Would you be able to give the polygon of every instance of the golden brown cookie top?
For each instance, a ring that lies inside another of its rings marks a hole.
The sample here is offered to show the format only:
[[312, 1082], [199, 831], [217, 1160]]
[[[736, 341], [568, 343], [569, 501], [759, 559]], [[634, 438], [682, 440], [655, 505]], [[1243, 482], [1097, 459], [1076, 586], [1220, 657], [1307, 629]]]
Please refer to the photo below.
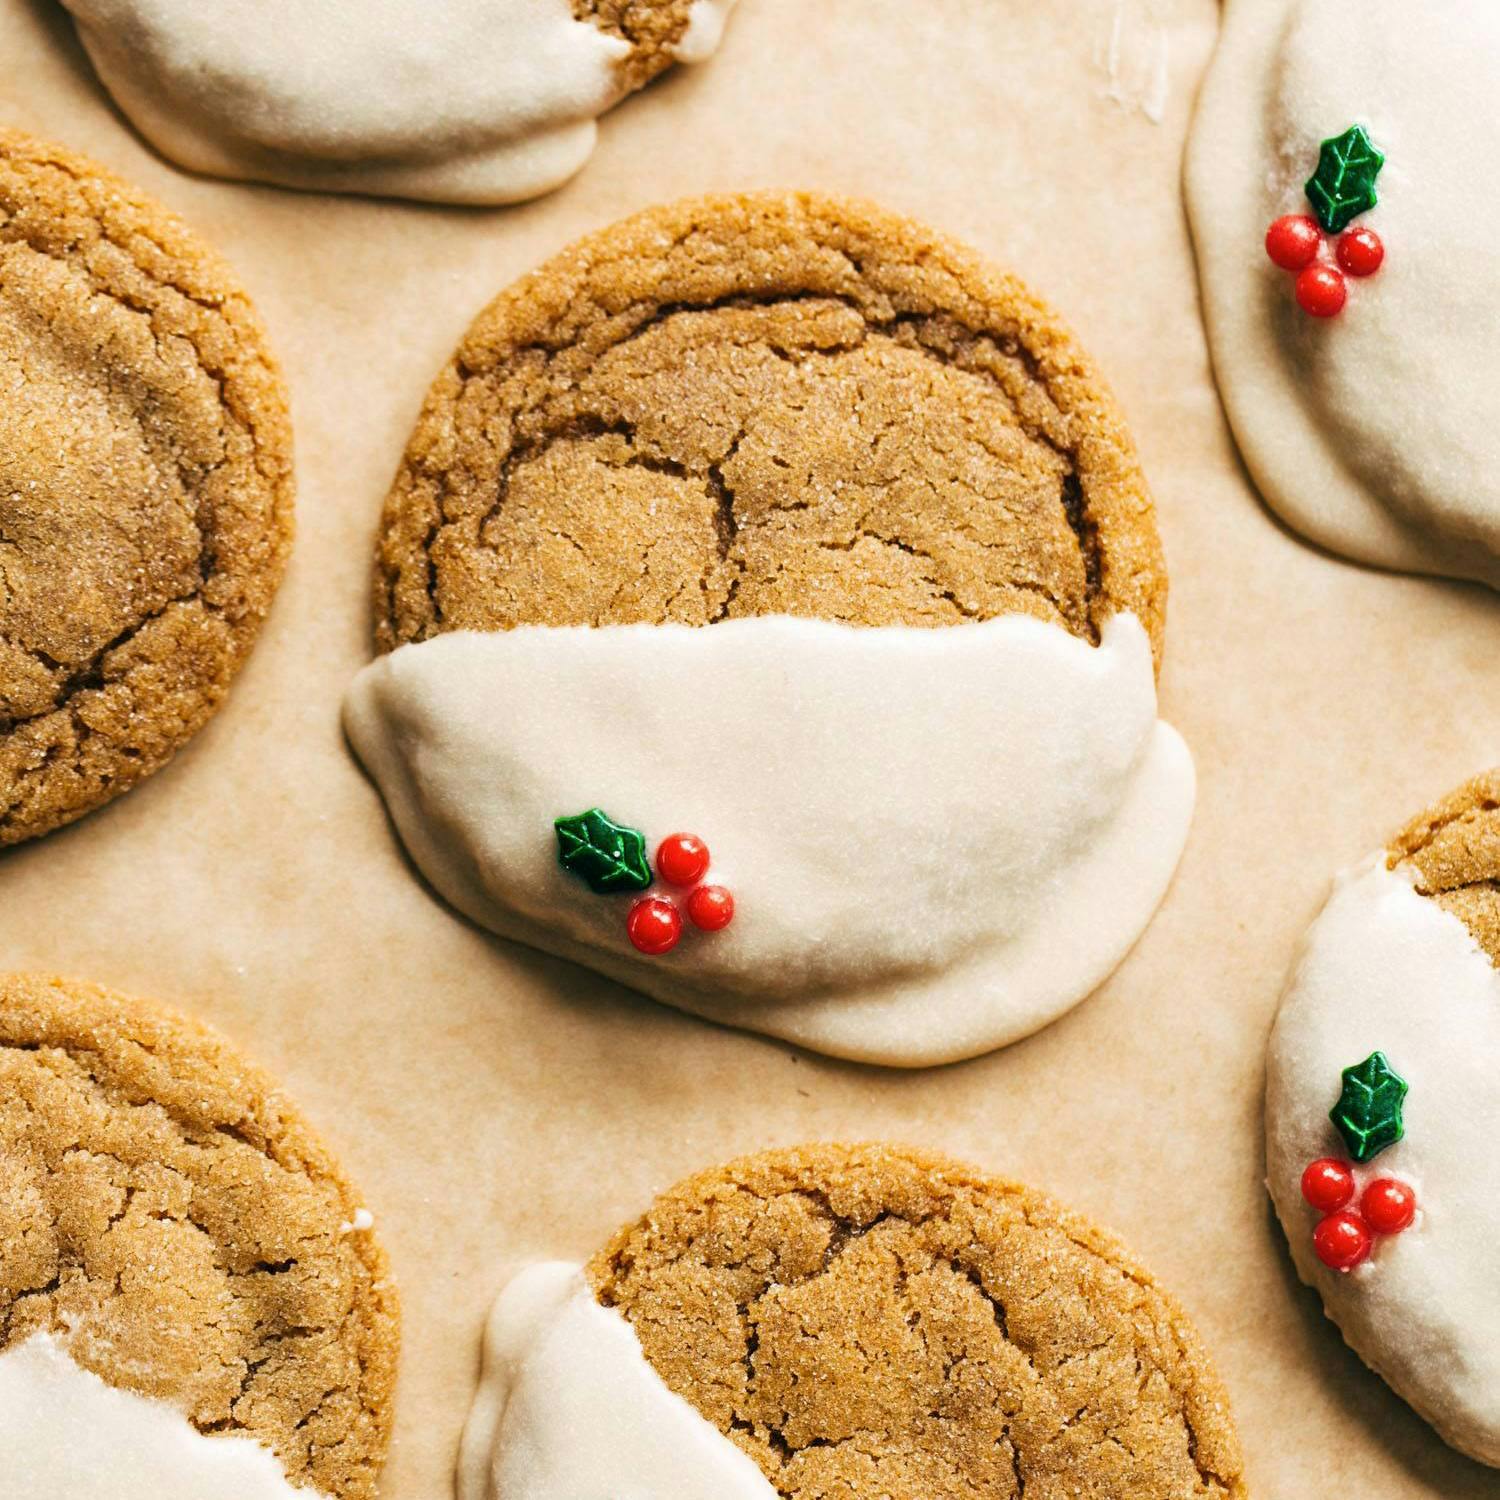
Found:
[[1093, 1495], [1146, 1499], [1246, 1495], [1238, 1440], [1224, 1393], [1181, 1309], [1113, 1238], [1038, 1194], [928, 1154], [868, 1144], [773, 1151], [698, 1175], [662, 1196], [643, 1219], [621, 1231], [587, 1268], [598, 1299], [630, 1319], [648, 1359], [670, 1387], [749, 1454], [787, 1500], [833, 1494], [901, 1500]]
[[252, 644], [279, 581], [291, 540], [292, 482], [290, 434], [284, 392], [258, 317], [226, 268], [169, 213], [99, 167], [59, 147], [0, 129], [0, 845], [18, 842], [64, 824], [125, 790], [162, 765], [213, 713]]
[[40, 1332], [59, 1333], [72, 1357], [113, 1385], [177, 1404], [200, 1431], [244, 1433], [273, 1449], [291, 1478], [338, 1500], [371, 1496], [389, 1437], [398, 1337], [397, 1304], [383, 1252], [368, 1230], [350, 1231], [362, 1201], [286, 1097], [214, 1034], [182, 1017], [90, 986], [34, 976], [0, 976], [0, 1350]]
[[1412, 872], [1417, 890], [1463, 921], [1479, 946], [1500, 966], [1500, 773], [1497, 769], [1474, 778], [1410, 823], [1393, 839], [1387, 850], [1389, 866]]
[[376, 579], [377, 641], [382, 650], [454, 629], [498, 630], [521, 624], [708, 623], [779, 612], [877, 624], [941, 625], [1023, 611], [1093, 640], [1110, 613], [1134, 611], [1160, 651], [1167, 585], [1151, 502], [1125, 425], [1099, 374], [1054, 313], [1019, 281], [931, 231], [866, 204], [810, 195], [762, 194], [689, 201], [651, 210], [584, 240], [503, 293], [480, 315], [430, 394], [385, 508]]

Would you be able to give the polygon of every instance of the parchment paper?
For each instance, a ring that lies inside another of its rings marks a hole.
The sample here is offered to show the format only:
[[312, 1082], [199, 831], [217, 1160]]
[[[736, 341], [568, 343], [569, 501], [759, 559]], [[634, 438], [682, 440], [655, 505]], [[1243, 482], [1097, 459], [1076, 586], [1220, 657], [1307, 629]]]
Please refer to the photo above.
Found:
[[[1263, 1046], [1295, 938], [1321, 902], [1331, 875], [1500, 751], [1500, 599], [1475, 587], [1383, 576], [1321, 556], [1280, 530], [1252, 494], [1230, 443], [1209, 375], [1178, 177], [1188, 113], [1218, 22], [1210, 0], [744, 0], [717, 60], [657, 85], [604, 120], [599, 153], [571, 186], [527, 208], [476, 213], [328, 198], [194, 180], [152, 157], [100, 94], [62, 13], [43, 0], [0, 0], [0, 118], [88, 151], [160, 196], [228, 254], [256, 296], [290, 376], [298, 443], [300, 536], [291, 572], [261, 645], [221, 716], [167, 771], [99, 815], [0, 859], [0, 965], [66, 971], [196, 1009], [278, 1074], [341, 1149], [377, 1216], [405, 1292], [405, 1353], [387, 1500], [443, 1498], [475, 1374], [481, 1318], [497, 1288], [528, 1257], [582, 1256], [680, 1174], [740, 1152], [815, 1137], [894, 1137], [934, 1146], [1044, 1187], [1119, 1231], [1188, 1305], [1231, 1387], [1258, 1496], [1495, 1497], [1500, 1477], [1453, 1454], [1348, 1351], [1294, 1275], [1261, 1186]], [[1201, 807], [1184, 861], [1160, 917], [1111, 984], [1035, 1039], [970, 1064], [909, 1076], [833, 1063], [677, 1015], [574, 968], [492, 940], [460, 921], [415, 880], [339, 734], [339, 695], [369, 653], [367, 591], [376, 512], [428, 382], [485, 299], [578, 234], [668, 196], [773, 184], [863, 193], [954, 232], [1022, 272], [1064, 309], [1117, 386], [1154, 484], [1173, 579], [1162, 710], [1196, 751]]]

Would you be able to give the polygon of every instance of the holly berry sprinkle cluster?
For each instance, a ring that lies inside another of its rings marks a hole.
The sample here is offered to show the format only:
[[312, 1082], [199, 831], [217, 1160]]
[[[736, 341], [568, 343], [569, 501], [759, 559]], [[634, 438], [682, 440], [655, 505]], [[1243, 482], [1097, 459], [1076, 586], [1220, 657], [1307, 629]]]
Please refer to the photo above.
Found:
[[[638, 951], [655, 957], [675, 949], [683, 934], [683, 910], [692, 926], [703, 932], [718, 932], [731, 923], [735, 912], [733, 894], [723, 885], [701, 883], [710, 866], [710, 852], [702, 839], [691, 833], [675, 833], [662, 840], [656, 851], [656, 875], [666, 885], [686, 892], [680, 911], [676, 901], [664, 895], [646, 895], [632, 904], [626, 919], [627, 936]], [[555, 820], [559, 862], [564, 870], [585, 881], [596, 894], [606, 895], [649, 890], [654, 878], [641, 831], [616, 823], [596, 807], [587, 812]]]
[[[1375, 181], [1385, 161], [1361, 125], [1322, 142], [1317, 171], [1304, 187], [1314, 214], [1289, 214], [1277, 219], [1266, 232], [1266, 252], [1275, 265], [1296, 275], [1295, 294], [1299, 305], [1310, 316], [1325, 319], [1339, 315], [1348, 300], [1348, 277], [1367, 278], [1379, 271], [1386, 253], [1380, 237], [1370, 227], [1350, 227], [1354, 219], [1377, 206]], [[1332, 244], [1331, 258], [1323, 252]]]
[[[1410, 1185], [1393, 1176], [1376, 1176], [1360, 1187], [1353, 1163], [1327, 1156], [1309, 1163], [1301, 1177], [1301, 1195], [1321, 1216], [1312, 1236], [1319, 1260], [1335, 1271], [1348, 1272], [1369, 1257], [1376, 1237], [1399, 1234], [1412, 1225], [1417, 1211], [1416, 1195]], [[1376, 1052], [1359, 1064], [1343, 1070], [1341, 1094], [1329, 1115], [1355, 1161], [1364, 1164], [1404, 1137], [1403, 1104], [1409, 1086], [1391, 1067], [1383, 1053]]]
[[1369, 1257], [1376, 1236], [1396, 1235], [1412, 1225], [1418, 1206], [1413, 1188], [1398, 1179], [1384, 1176], [1369, 1181], [1360, 1192], [1352, 1165], [1330, 1156], [1311, 1162], [1302, 1174], [1301, 1188], [1304, 1199], [1322, 1215], [1313, 1232], [1314, 1250], [1323, 1264], [1336, 1271], [1348, 1272]]
[[[700, 931], [715, 932], [729, 925], [735, 912], [732, 893], [724, 886], [700, 883], [710, 867], [710, 853], [705, 843], [694, 834], [676, 833], [663, 840], [657, 850], [657, 871], [663, 883], [680, 888], [692, 887], [683, 903], [689, 922]], [[627, 919], [627, 933], [633, 945], [645, 955], [665, 954], [677, 946], [683, 931], [682, 916], [674, 900], [661, 896], [647, 896], [633, 904]]]

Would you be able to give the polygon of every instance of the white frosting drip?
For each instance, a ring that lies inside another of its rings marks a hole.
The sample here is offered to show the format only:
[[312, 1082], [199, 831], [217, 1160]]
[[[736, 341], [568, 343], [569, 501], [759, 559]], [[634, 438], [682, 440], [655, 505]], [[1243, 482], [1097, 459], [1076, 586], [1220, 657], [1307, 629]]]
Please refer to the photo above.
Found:
[[[1500, 1465], [1500, 1165], [1491, 1147], [1500, 1134], [1500, 975], [1463, 925], [1376, 857], [1344, 876], [1306, 937], [1269, 1044], [1267, 1106], [1268, 1183], [1302, 1279], [1316, 1288], [1350, 1345], [1455, 1446], [1486, 1463]], [[1361, 1185], [1378, 1176], [1391, 1175], [1413, 1185], [1421, 1211], [1415, 1224], [1399, 1235], [1377, 1239], [1371, 1260], [1347, 1275], [1324, 1268], [1315, 1256], [1311, 1236], [1319, 1215], [1300, 1198], [1300, 1175], [1309, 1161], [1348, 1154], [1328, 1115], [1339, 1095], [1341, 1071], [1379, 1049], [1410, 1086], [1404, 1108], [1405, 1138], [1356, 1171]]]
[[[527, 198], [556, 187], [584, 165], [596, 141], [595, 121], [621, 94], [615, 65], [630, 52], [627, 43], [574, 16], [566, 0], [216, 0], [66, 0], [99, 75], [135, 126], [165, 155], [196, 171], [322, 190], [373, 193], [457, 202], [500, 203]], [[732, 0], [702, 0], [676, 56], [692, 62], [711, 53]]]
[[74, 1362], [54, 1338], [40, 1333], [0, 1354], [0, 1494], [20, 1500], [243, 1500], [309, 1500], [317, 1492], [293, 1487], [271, 1451], [245, 1436], [200, 1434], [180, 1411], [166, 1403], [115, 1388]]
[[[1216, 60], [1204, 91], [1189, 155], [1187, 183], [1217, 379], [1239, 444], [1264, 497], [1292, 526], [1331, 549], [1380, 565], [1500, 582], [1500, 345], [1494, 337], [1500, 289], [1500, 200], [1487, 188], [1500, 137], [1493, 90], [1500, 71], [1500, 7], [1466, 0], [1425, 0], [1417, 21], [1407, 0], [1232, 0]], [[1294, 303], [1291, 276], [1271, 265], [1262, 248], [1266, 227], [1282, 213], [1310, 213], [1301, 188], [1316, 166], [1320, 140], [1363, 124], [1388, 159], [1377, 182], [1378, 207], [1363, 219], [1387, 245], [1384, 267], [1366, 282], [1351, 279], [1348, 306], [1332, 321], [1309, 319]]]
[[[703, 627], [643, 626], [453, 633], [395, 651], [362, 672], [347, 697], [344, 723], [416, 863], [441, 894], [489, 929], [590, 965], [669, 1004], [844, 1057], [921, 1066], [973, 1055], [1028, 1034], [1080, 1001], [1107, 976], [1143, 930], [1168, 883], [1185, 839], [1193, 798], [1192, 760], [1177, 734], [1157, 721], [1150, 643], [1134, 616], [1110, 619], [1099, 647], [1026, 616], [953, 627], [868, 629], [776, 616]], [[594, 806], [645, 833], [650, 847], [675, 830], [704, 837], [715, 859], [708, 879], [732, 888], [735, 923], [714, 936], [687, 930], [679, 948], [662, 958], [637, 955], [624, 933], [629, 897], [598, 897], [558, 866], [552, 820]]]
[[720, 45], [734, 0], [693, 0], [689, 13], [689, 26], [674, 48], [674, 55], [679, 62], [696, 63], [707, 60]]
[[457, 1500], [775, 1500], [775, 1492], [753, 1461], [666, 1386], [646, 1359], [626, 1318], [597, 1304], [578, 1266], [549, 1262], [528, 1268], [509, 1284], [497, 1302], [487, 1330], [482, 1378], [463, 1438], [458, 1471]]

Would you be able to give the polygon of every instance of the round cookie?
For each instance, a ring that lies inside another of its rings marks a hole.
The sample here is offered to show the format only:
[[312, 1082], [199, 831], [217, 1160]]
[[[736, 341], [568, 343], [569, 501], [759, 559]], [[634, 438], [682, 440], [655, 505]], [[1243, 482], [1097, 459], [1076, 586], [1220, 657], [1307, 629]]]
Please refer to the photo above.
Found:
[[1317, 1291], [1351, 1347], [1454, 1446], [1484, 1463], [1500, 1466], [1500, 1315], [1494, 1294], [1494, 1246], [1500, 1242], [1500, 1174], [1486, 1145], [1500, 1129], [1500, 1087], [1494, 1072], [1500, 1037], [1500, 772], [1475, 779], [1407, 826], [1385, 849], [1339, 877], [1329, 901], [1305, 936], [1270, 1041], [1267, 1090], [1268, 1183], [1300, 1274]]
[[258, 316], [228, 271], [176, 218], [110, 174], [59, 147], [0, 129], [0, 606], [0, 844], [12, 844], [54, 829], [127, 790], [166, 762], [215, 711], [253, 644], [282, 574], [293, 531], [291, 443], [285, 392]]
[[483, 312], [433, 388], [386, 505], [376, 568], [377, 659], [347, 695], [344, 724], [415, 862], [438, 891], [486, 929], [576, 960], [677, 1007], [843, 1057], [911, 1067], [972, 1056], [1031, 1033], [1094, 991], [1142, 933], [1172, 876], [1192, 812], [1192, 760], [1155, 705], [1166, 588], [1152, 505], [1122, 419], [1092, 366], [1052, 312], [1016, 280], [934, 233], [868, 205], [807, 195], [766, 194], [688, 202], [650, 211], [582, 242], [502, 295]]
[[95, 69], [123, 112], [162, 154], [195, 171], [307, 189], [478, 204], [510, 203], [552, 190], [583, 166], [596, 142], [595, 118], [674, 63], [703, 61], [716, 49], [735, 0], [427, 0], [417, 12], [406, 0], [364, 0], [356, 26], [340, 6], [289, 0], [221, 0], [209, 7], [187, 0], [66, 0]]
[[961, 1497], [1132, 1496], [1132, 1500], [1247, 1495], [1239, 1447], [1226, 1396], [1183, 1312], [1113, 1237], [1036, 1193], [935, 1156], [888, 1146], [816, 1146], [764, 1153], [688, 1179], [617, 1235], [569, 1285], [558, 1267], [531, 1268], [505, 1290], [490, 1328], [482, 1387], [464, 1438], [459, 1500], [501, 1500], [502, 1482], [524, 1472], [536, 1500], [597, 1500], [628, 1487], [647, 1451], [600, 1444], [590, 1468], [574, 1463], [566, 1436], [617, 1401], [632, 1409], [646, 1433], [701, 1443], [699, 1463], [717, 1473], [687, 1493], [767, 1500], [841, 1494], [856, 1500], [957, 1500]]
[[1231, 0], [1191, 134], [1185, 182], [1200, 272], [1203, 308], [1220, 393], [1247, 467], [1267, 502], [1289, 525], [1329, 550], [1378, 566], [1475, 579], [1500, 588], [1500, 431], [1493, 394], [1500, 371], [1491, 331], [1500, 290], [1500, 218], [1491, 195], [1472, 191], [1486, 177], [1500, 139], [1491, 102], [1500, 56], [1500, 11], [1463, 0], [1428, 0], [1417, 28], [1401, 0]]
[[286, 1097], [209, 1030], [164, 1010], [86, 985], [34, 976], [8, 976], [0, 980], [0, 1415], [8, 1475], [33, 1480], [26, 1493], [76, 1500], [106, 1492], [126, 1500], [186, 1500], [205, 1493], [285, 1500], [315, 1492], [335, 1500], [369, 1500], [388, 1443], [398, 1337], [397, 1298], [361, 1199]]
[[1024, 611], [1093, 641], [1111, 613], [1134, 612], [1160, 653], [1167, 583], [1151, 500], [1125, 422], [1097, 371], [1056, 314], [1021, 282], [935, 232], [866, 204], [811, 195], [767, 194], [695, 200], [650, 210], [582, 241], [499, 296], [478, 318], [432, 389], [386, 506], [376, 572], [377, 643], [382, 650], [451, 630], [543, 625], [711, 622], [785, 613], [873, 625], [946, 625]]

